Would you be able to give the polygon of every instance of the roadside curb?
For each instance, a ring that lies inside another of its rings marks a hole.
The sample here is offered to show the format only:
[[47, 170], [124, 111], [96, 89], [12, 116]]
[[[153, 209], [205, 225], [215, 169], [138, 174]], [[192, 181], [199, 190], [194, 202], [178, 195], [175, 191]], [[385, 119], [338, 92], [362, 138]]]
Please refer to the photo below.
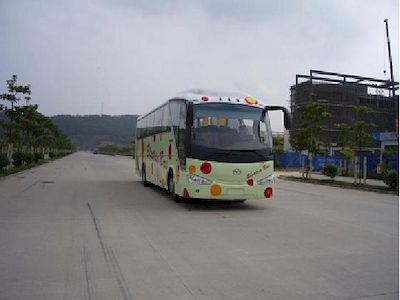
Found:
[[341, 181], [337, 181], [326, 179], [327, 180], [319, 179], [308, 179], [306, 180], [302, 178], [291, 176], [279, 175], [278, 178], [283, 180], [290, 181], [295, 181], [303, 183], [321, 185], [334, 187], [346, 189], [350, 189], [364, 191], [381, 193], [386, 194], [399, 195], [399, 192], [390, 190], [387, 188], [379, 186], [365, 185], [367, 186], [361, 185], [355, 185], [352, 183]]

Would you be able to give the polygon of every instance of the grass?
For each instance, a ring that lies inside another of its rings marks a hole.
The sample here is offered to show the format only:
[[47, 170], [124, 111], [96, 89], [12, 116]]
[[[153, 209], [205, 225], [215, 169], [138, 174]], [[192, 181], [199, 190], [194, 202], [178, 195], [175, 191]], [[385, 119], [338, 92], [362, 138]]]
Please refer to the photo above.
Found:
[[0, 177], [2, 177], [10, 175], [23, 171], [27, 170], [32, 168], [43, 164], [49, 161], [47, 160], [41, 160], [40, 162], [23, 165], [18, 167], [13, 167], [7, 170], [1, 171], [0, 172]]
[[315, 184], [331, 186], [335, 187], [353, 189], [366, 191], [370, 191], [388, 194], [400, 195], [399, 194], [398, 190], [392, 190], [388, 187], [378, 186], [365, 184], [356, 184], [348, 182], [337, 181], [330, 179], [305, 179], [297, 177], [291, 176], [280, 175], [279, 178], [290, 181], [295, 181], [299, 182]]
[[7, 170], [1, 171], [0, 172], [0, 178], [3, 177], [18, 173], [23, 171], [28, 170], [37, 166], [39, 166], [54, 160], [61, 158], [70, 154], [70, 153], [66, 154], [61, 154], [58, 156], [52, 158], [40, 160], [38, 162], [34, 162], [17, 167], [13, 167]]

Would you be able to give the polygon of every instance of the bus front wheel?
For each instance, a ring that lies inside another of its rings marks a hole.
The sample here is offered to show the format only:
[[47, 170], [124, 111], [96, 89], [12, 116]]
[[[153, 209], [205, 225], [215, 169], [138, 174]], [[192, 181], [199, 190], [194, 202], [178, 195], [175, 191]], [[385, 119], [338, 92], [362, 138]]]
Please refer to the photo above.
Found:
[[175, 185], [174, 178], [172, 173], [171, 171], [168, 177], [168, 191], [171, 198], [173, 200], [177, 203], [179, 203], [183, 202], [181, 197], [180, 196], [176, 194], [175, 189]]

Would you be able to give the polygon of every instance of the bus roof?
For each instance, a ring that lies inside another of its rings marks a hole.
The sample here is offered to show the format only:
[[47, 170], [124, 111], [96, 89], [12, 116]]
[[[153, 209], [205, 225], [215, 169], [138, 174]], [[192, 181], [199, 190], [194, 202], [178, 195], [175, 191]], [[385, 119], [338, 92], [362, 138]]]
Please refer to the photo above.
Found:
[[185, 100], [191, 101], [195, 104], [208, 103], [225, 103], [245, 105], [259, 107], [263, 108], [265, 105], [248, 94], [240, 92], [228, 92], [220, 90], [204, 89], [196, 88], [198, 89], [193, 89], [179, 93], [174, 97], [165, 102], [153, 109], [149, 112], [138, 117], [138, 121], [139, 120], [150, 114], [166, 104], [172, 100], [180, 99]]
[[228, 92], [220, 90], [202, 89], [192, 89], [187, 91], [179, 93], [175, 98], [180, 98], [189, 100], [194, 102], [194, 104], [209, 102], [221, 102], [226, 103], [246, 105], [260, 107], [266, 106], [261, 102], [254, 98], [248, 94], [240, 92]]

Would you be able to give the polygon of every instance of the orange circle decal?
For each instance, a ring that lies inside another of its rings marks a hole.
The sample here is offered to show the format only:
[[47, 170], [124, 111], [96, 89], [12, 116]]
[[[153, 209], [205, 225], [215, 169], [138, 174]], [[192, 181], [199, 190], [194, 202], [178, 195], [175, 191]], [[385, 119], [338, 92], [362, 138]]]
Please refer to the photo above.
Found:
[[220, 195], [222, 191], [221, 186], [217, 184], [215, 184], [211, 186], [210, 191], [211, 195], [216, 196]]
[[192, 174], [196, 172], [196, 167], [194, 165], [190, 165], [189, 168], [189, 172]]

